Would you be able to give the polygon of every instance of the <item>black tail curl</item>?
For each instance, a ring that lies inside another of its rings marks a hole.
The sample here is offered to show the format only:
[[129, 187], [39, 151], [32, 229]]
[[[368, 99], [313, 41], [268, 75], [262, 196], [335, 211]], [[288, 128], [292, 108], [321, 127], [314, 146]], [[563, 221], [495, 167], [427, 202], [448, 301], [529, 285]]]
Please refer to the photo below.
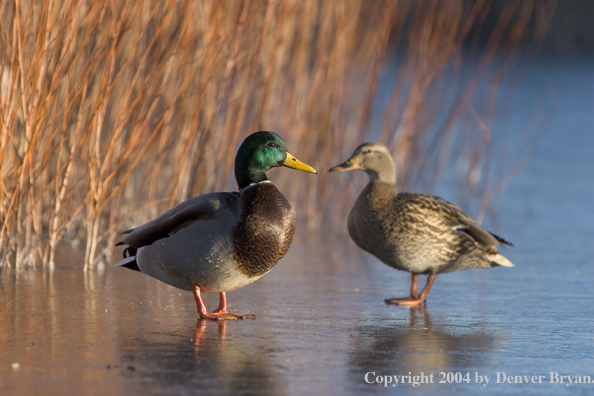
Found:
[[123, 250], [123, 258], [127, 258], [129, 257], [136, 256], [137, 252], [138, 249], [134, 247], [130, 246], [129, 246]]

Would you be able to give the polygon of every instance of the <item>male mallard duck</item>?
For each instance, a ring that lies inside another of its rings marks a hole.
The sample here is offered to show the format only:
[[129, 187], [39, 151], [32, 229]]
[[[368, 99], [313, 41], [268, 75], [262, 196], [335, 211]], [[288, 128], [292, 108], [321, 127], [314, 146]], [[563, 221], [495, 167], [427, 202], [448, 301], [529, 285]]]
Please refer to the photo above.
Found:
[[[270, 132], [256, 132], [246, 138], [238, 150], [235, 160], [235, 176], [240, 192], [222, 192], [205, 194], [191, 198], [181, 203], [144, 225], [124, 232], [127, 236], [118, 245], [129, 245], [124, 252], [124, 259], [114, 266], [122, 266], [142, 272], [168, 284], [194, 293], [200, 317], [207, 319], [226, 319], [245, 318], [256, 319], [253, 315], [230, 313], [226, 311], [226, 292], [245, 286], [269, 272], [286, 253], [292, 241], [295, 228], [295, 213], [291, 205], [264, 173], [273, 167], [283, 166], [316, 174], [315, 169], [301, 162], [288, 152], [285, 143], [277, 134]], [[201, 298], [201, 292], [220, 292], [220, 304], [213, 313], [208, 313]]]
[[[388, 299], [386, 303], [411, 306], [422, 304], [425, 300], [437, 274], [473, 268], [488, 268], [496, 266], [514, 267], [512, 263], [498, 252], [496, 246], [504, 244], [514, 246], [508, 241], [487, 231], [461, 211], [458, 207], [436, 196], [410, 192], [396, 193], [396, 171], [394, 161], [387, 147], [380, 143], [364, 143], [358, 147], [347, 161], [330, 169], [330, 172], [361, 169], [369, 175], [370, 181], [355, 202], [348, 219], [348, 231], [353, 241], [362, 249], [372, 254], [391, 267], [412, 273], [411, 296], [406, 298]], [[417, 290], [418, 274], [428, 274], [427, 284], [420, 294]]]

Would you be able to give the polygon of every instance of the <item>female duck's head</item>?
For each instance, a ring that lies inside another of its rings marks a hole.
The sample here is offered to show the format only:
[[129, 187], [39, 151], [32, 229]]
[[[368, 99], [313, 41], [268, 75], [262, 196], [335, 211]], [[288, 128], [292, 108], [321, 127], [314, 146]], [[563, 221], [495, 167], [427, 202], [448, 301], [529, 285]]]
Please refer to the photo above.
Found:
[[365, 171], [369, 176], [371, 180], [377, 180], [396, 184], [396, 171], [394, 162], [391, 154], [387, 147], [381, 143], [377, 142], [369, 142], [362, 144], [357, 148], [349, 159], [343, 163], [331, 168], [329, 172], [338, 172], [359, 169]]
[[245, 139], [239, 148], [235, 160], [235, 176], [240, 189], [244, 188], [253, 183], [257, 183], [261, 181], [267, 180], [266, 173], [271, 167], [285, 166], [294, 169], [313, 173], [317, 173], [314, 168], [301, 162], [288, 152], [286, 145], [282, 138], [273, 132], [262, 131], [251, 134]]

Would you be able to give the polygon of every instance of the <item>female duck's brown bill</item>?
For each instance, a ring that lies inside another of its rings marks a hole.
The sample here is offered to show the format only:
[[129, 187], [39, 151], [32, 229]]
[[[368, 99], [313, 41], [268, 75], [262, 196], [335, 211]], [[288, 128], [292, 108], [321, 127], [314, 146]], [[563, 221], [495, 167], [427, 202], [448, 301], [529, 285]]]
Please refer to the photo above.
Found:
[[358, 163], [352, 158], [350, 158], [350, 159], [341, 164], [335, 166], [331, 168], [330, 168], [329, 172], [339, 172], [352, 170], [356, 169], [360, 169], [360, 167]]

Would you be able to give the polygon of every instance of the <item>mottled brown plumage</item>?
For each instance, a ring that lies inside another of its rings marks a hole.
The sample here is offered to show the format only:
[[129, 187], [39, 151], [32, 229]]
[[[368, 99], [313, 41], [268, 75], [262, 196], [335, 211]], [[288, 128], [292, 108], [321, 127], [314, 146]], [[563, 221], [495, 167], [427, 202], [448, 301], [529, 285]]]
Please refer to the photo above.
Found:
[[[436, 196], [410, 192], [396, 193], [396, 173], [392, 156], [386, 147], [380, 143], [365, 143], [357, 148], [351, 158], [344, 163], [333, 168], [329, 171], [344, 171], [354, 169], [364, 170], [370, 176], [370, 180], [354, 204], [348, 219], [348, 227], [349, 235], [358, 246], [392, 267], [413, 273], [413, 285], [410, 298], [389, 301], [403, 305], [415, 305], [423, 302], [436, 274], [472, 268], [489, 268], [497, 265], [510, 267], [514, 265], [499, 253], [496, 246], [503, 244], [511, 245], [508, 241], [488, 232], [454, 205]], [[417, 274], [430, 274], [428, 285], [420, 296], [416, 291]]]

